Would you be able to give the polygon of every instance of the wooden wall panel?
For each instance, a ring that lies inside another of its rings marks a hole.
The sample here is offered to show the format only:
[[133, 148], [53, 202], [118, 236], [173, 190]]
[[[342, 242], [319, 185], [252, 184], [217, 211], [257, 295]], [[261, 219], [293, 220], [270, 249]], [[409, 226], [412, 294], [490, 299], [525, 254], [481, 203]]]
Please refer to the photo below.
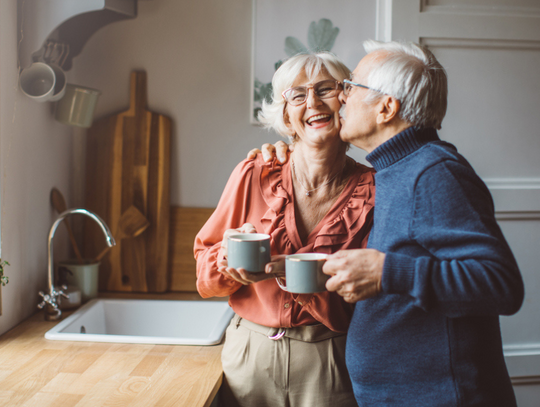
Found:
[[192, 292], [196, 291], [196, 263], [193, 254], [193, 244], [196, 235], [213, 212], [214, 208], [171, 207], [170, 217], [171, 215], [169, 249], [169, 275], [171, 279], [169, 289], [170, 291], [181, 292]]

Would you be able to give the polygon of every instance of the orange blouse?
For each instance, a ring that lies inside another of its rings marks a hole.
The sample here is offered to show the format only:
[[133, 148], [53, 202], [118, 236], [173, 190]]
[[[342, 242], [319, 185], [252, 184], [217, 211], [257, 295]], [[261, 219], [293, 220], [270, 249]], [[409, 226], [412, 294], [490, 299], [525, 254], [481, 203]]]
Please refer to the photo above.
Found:
[[235, 169], [230, 177], [214, 213], [196, 236], [194, 250], [197, 266], [197, 289], [203, 298], [229, 296], [229, 304], [238, 315], [253, 322], [270, 327], [285, 328], [322, 323], [335, 332], [346, 332], [351, 318], [354, 306], [345, 302], [337, 293], [324, 292], [313, 294], [293, 294], [281, 290], [274, 278], [249, 285], [243, 285], [217, 272], [217, 263], [222, 260], [220, 246], [225, 230], [241, 227], [246, 222], [253, 224], [258, 232], [271, 235], [271, 255], [314, 252], [331, 253], [344, 249], [365, 247], [372, 224], [375, 193], [373, 170], [358, 163], [354, 172], [343, 191], [327, 214], [310, 234], [304, 246], [301, 241], [296, 228], [294, 197], [290, 161], [282, 165], [276, 160], [265, 164], [260, 153], [255, 160], [243, 160]]

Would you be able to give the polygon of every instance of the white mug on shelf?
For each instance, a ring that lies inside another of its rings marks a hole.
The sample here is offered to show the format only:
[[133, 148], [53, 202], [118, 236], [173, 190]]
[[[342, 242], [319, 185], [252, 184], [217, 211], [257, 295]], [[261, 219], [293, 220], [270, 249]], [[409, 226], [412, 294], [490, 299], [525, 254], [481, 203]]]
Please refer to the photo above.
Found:
[[38, 102], [44, 102], [49, 101], [54, 96], [56, 80], [55, 72], [52, 67], [45, 63], [41, 62], [34, 62], [32, 65], [26, 68], [21, 72], [19, 80], [21, 89], [25, 95]]

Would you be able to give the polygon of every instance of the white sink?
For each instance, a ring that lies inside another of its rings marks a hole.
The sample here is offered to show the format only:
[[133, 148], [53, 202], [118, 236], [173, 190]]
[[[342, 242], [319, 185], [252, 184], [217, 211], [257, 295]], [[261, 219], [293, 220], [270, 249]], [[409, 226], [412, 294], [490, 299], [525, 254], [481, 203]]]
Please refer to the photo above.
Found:
[[59, 323], [45, 334], [45, 339], [75, 341], [130, 343], [186, 345], [214, 345], [221, 342], [225, 330], [233, 315], [233, 311], [225, 301], [200, 301], [101, 299], [96, 299], [89, 302], [64, 320]]

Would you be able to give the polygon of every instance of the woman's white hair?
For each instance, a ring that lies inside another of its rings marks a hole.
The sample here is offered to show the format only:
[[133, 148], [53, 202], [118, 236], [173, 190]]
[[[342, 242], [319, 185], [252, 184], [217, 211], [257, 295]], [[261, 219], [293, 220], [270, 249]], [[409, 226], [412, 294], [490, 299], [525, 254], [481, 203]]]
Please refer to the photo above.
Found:
[[298, 75], [304, 72], [310, 82], [321, 72], [325, 70], [335, 79], [340, 82], [350, 77], [350, 70], [333, 54], [329, 52], [317, 52], [315, 53], [306, 53], [298, 54], [288, 59], [278, 68], [273, 77], [272, 82], [272, 101], [269, 103], [263, 100], [262, 109], [259, 113], [258, 118], [260, 122], [265, 128], [274, 130], [282, 135], [292, 139], [295, 137], [290, 132], [284, 121], [284, 115], [286, 102], [282, 96], [283, 92], [292, 86]]
[[[445, 70], [430, 51], [426, 48], [413, 43], [391, 42], [383, 42], [368, 40], [363, 43], [365, 49], [368, 54], [377, 51], [383, 51], [381, 58], [375, 59], [373, 67], [368, 76], [365, 85], [398, 99], [401, 104], [399, 117], [415, 126], [440, 128], [447, 109], [447, 78]], [[377, 92], [373, 92], [366, 98], [366, 102], [375, 102], [383, 96]]]

